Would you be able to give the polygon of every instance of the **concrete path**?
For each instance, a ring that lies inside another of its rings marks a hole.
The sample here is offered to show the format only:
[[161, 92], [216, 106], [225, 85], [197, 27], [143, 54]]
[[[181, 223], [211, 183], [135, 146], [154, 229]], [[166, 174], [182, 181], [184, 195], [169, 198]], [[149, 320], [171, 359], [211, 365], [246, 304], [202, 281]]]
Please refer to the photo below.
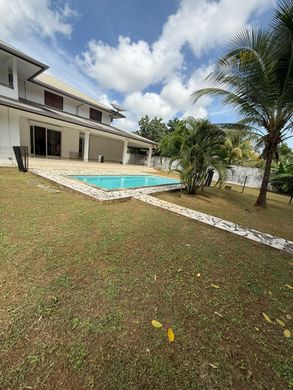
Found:
[[133, 197], [138, 200], [146, 203], [175, 213], [200, 222], [204, 223], [229, 232], [266, 245], [284, 251], [293, 255], [293, 242], [288, 240], [270, 235], [253, 229], [245, 228], [232, 222], [228, 221], [203, 213], [167, 202], [146, 194], [141, 194], [133, 196]]

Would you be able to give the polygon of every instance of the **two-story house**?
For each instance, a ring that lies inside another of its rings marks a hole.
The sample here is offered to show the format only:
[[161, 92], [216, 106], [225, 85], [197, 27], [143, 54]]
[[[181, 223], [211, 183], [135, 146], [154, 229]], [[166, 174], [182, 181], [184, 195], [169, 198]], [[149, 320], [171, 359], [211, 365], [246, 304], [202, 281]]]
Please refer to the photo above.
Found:
[[128, 163], [127, 147], [148, 149], [147, 165], [149, 165], [154, 142], [150, 140], [112, 126], [113, 119], [124, 118], [121, 112], [105, 105], [47, 74], [47, 66], [6, 44], [0, 41], [0, 164], [4, 164], [14, 159], [12, 146], [28, 146], [29, 155], [48, 158], [58, 158], [92, 160], [98, 160], [99, 156], [103, 156], [105, 162], [115, 162]]

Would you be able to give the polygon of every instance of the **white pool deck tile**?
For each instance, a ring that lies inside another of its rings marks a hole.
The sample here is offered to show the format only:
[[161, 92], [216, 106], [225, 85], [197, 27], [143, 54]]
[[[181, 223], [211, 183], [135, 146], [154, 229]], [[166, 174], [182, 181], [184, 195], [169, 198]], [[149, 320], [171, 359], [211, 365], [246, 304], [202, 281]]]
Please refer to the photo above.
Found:
[[[108, 202], [121, 201], [133, 198], [146, 203], [172, 212], [177, 214], [206, 224], [248, 239], [286, 252], [293, 255], [293, 242], [288, 240], [270, 235], [253, 229], [245, 228], [237, 224], [203, 213], [161, 200], [150, 195], [164, 191], [177, 190], [181, 188], [181, 184], [175, 184], [152, 187], [122, 190], [104, 191], [98, 188], [87, 184], [81, 181], [68, 177], [72, 175], [99, 175], [103, 174], [112, 175], [121, 175], [122, 173], [120, 169], [110, 168], [106, 171], [95, 168], [90, 170], [82, 168], [82, 165], [78, 170], [76, 166], [74, 170], [66, 169], [45, 169], [31, 168], [30, 171], [35, 174], [54, 182], [60, 185], [95, 199], [100, 202]], [[128, 171], [124, 169], [122, 175], [132, 174], [150, 174], [150, 172]]]
[[[107, 191], [98, 188], [85, 183], [77, 179], [68, 177], [72, 175], [100, 175], [104, 174], [111, 175], [121, 175], [121, 171], [115, 170], [95, 170], [95, 172], [81, 169], [82, 170], [54, 170], [34, 169], [30, 169], [30, 171], [40, 176], [70, 189], [91, 197], [101, 202], [109, 202], [126, 200], [141, 194], [150, 194], [159, 192], [180, 189], [182, 184], [174, 184], [150, 187], [131, 189]], [[123, 175], [134, 174], [133, 171], [128, 172], [124, 170]], [[135, 174], [144, 175], [150, 174], [143, 172], [135, 172]]]

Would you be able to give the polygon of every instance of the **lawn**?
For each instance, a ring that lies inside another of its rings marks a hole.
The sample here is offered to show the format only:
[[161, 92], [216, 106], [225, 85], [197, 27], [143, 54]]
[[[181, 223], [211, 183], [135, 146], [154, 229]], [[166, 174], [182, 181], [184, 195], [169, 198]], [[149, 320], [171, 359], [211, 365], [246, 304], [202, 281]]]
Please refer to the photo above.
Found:
[[204, 191], [199, 191], [195, 197], [184, 193], [181, 196], [180, 192], [167, 192], [156, 195], [160, 199], [178, 204], [178, 205], [216, 216], [236, 223], [246, 227], [252, 228], [281, 237], [291, 240], [293, 240], [293, 203], [289, 205], [290, 196], [271, 192], [268, 193], [267, 209], [261, 209], [254, 206], [259, 190], [246, 187], [244, 193], [241, 193], [242, 187], [233, 185], [231, 190], [223, 189], [219, 189], [212, 186], [204, 189]]
[[[1, 293], [0, 316], [0, 389], [167, 389], [287, 389], [293, 386], [292, 357], [292, 339], [283, 335], [284, 328], [293, 331], [292, 289], [285, 285], [292, 285], [292, 257], [273, 249], [136, 201], [104, 205], [60, 188], [60, 192], [49, 192], [37, 185], [42, 184], [58, 189], [52, 184], [31, 174], [20, 174], [15, 169], [1, 168], [0, 173], [0, 283]], [[172, 327], [176, 340], [171, 344], [166, 337], [166, 327]], [[161, 321], [165, 329], [156, 329], [150, 324], [153, 319]], [[264, 319], [263, 312], [271, 318], [271, 323]], [[286, 327], [276, 323], [276, 319], [283, 321]]]

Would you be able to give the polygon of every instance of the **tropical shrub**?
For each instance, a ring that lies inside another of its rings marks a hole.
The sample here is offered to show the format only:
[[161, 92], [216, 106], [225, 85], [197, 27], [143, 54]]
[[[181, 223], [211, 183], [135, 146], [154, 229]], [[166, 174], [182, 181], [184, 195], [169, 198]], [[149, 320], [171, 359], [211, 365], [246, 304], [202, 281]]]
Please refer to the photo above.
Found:
[[225, 140], [225, 132], [219, 127], [212, 124], [207, 120], [188, 118], [185, 122], [185, 126], [180, 125], [170, 134], [165, 136], [162, 140], [160, 146], [161, 154], [167, 157], [171, 157], [170, 166], [176, 160], [178, 164], [176, 170], [180, 173], [181, 181], [185, 185], [187, 193], [191, 194], [195, 194], [199, 188], [202, 188], [206, 179], [209, 169], [214, 168], [218, 171], [220, 176], [224, 175], [225, 165], [222, 161], [219, 151]]

